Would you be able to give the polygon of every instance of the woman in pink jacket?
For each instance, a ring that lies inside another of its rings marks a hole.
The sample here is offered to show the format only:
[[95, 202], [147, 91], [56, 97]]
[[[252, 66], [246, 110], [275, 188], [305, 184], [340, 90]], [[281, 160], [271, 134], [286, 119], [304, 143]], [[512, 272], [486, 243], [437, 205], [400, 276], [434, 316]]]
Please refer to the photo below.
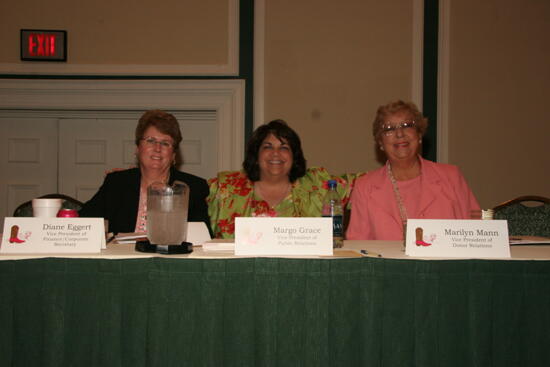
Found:
[[351, 200], [352, 205], [351, 218], [345, 238], [353, 240], [399, 240], [403, 238], [403, 232], [407, 218], [424, 219], [471, 219], [471, 213], [481, 210], [478, 203], [461, 173], [456, 166], [428, 161], [419, 156], [423, 135], [427, 128], [427, 120], [413, 103], [407, 103], [400, 100], [379, 107], [373, 126], [373, 133], [375, 140], [388, 160], [384, 166], [363, 176], [356, 181]]

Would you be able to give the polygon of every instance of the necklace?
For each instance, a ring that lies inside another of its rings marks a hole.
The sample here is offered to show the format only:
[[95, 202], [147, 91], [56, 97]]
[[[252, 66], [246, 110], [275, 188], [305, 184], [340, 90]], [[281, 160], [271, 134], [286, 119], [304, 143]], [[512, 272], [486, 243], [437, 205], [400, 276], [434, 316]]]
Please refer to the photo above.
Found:
[[266, 193], [265, 189], [261, 186], [263, 186], [259, 181], [254, 183], [254, 187], [256, 192], [264, 201], [268, 203], [271, 209], [273, 209], [282, 201], [286, 198], [290, 191], [292, 186], [289, 181], [283, 191], [276, 192], [275, 194], [270, 193]]
[[394, 195], [396, 199], [399, 209], [401, 219], [402, 223], [403, 238], [405, 238], [406, 234], [407, 214], [405, 206], [404, 206], [402, 198], [400, 194], [398, 186], [392, 171], [390, 163], [388, 161], [387, 168], [387, 172], [393, 187]]
[[171, 175], [170, 170], [168, 170], [168, 173], [166, 177], [162, 179], [158, 180], [156, 180], [156, 179], [149, 182], [146, 182], [143, 175], [141, 177], [141, 185], [146, 191], [151, 184], [156, 182], [160, 182], [167, 185], [169, 184]]

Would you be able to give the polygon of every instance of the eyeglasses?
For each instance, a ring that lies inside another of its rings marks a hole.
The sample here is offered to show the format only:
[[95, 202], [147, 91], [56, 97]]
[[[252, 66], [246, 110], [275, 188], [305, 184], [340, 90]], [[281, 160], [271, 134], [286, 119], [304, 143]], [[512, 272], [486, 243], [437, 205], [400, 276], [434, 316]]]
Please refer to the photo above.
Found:
[[154, 147], [158, 144], [160, 145], [161, 149], [168, 149], [173, 147], [173, 146], [172, 142], [165, 140], [158, 140], [153, 137], [148, 137], [140, 139], [145, 142], [147, 147]]
[[416, 122], [414, 121], [406, 121], [393, 125], [388, 125], [390, 124], [385, 125], [382, 127], [382, 131], [385, 136], [392, 136], [397, 129], [402, 129], [404, 133], [405, 132], [408, 132], [412, 130], [416, 126]]

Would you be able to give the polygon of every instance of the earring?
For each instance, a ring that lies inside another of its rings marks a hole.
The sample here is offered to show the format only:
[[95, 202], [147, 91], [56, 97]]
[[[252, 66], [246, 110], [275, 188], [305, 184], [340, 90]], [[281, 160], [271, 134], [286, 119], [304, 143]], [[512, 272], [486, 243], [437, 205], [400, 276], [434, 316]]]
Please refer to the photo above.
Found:
[[422, 139], [419, 139], [419, 144], [422, 144]]
[[384, 150], [383, 146], [380, 146], [380, 150], [383, 151], [384, 151]]

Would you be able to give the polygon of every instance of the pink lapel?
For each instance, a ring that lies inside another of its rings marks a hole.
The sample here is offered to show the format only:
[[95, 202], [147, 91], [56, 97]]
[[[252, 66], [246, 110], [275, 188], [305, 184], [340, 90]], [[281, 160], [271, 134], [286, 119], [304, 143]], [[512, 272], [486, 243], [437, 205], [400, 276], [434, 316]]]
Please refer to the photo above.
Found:
[[425, 160], [420, 158], [422, 176], [421, 187], [421, 192], [419, 209], [419, 213], [424, 213], [432, 204], [437, 198], [441, 196], [442, 183], [439, 175], [435, 169], [434, 164], [430, 161]]
[[401, 227], [401, 219], [398, 206], [394, 194], [392, 185], [387, 175], [386, 166], [384, 166], [379, 169], [371, 173], [371, 189], [369, 193], [370, 206], [376, 210], [384, 212], [392, 218]]
[[[389, 177], [387, 176], [386, 165], [370, 174], [371, 188], [369, 194], [370, 206], [378, 210], [386, 213], [393, 218], [398, 225], [401, 225], [401, 220], [397, 203]], [[424, 160], [419, 156], [422, 169], [422, 179], [421, 184], [422, 186], [419, 207], [419, 213], [424, 213], [441, 194], [443, 181], [431, 161]]]

